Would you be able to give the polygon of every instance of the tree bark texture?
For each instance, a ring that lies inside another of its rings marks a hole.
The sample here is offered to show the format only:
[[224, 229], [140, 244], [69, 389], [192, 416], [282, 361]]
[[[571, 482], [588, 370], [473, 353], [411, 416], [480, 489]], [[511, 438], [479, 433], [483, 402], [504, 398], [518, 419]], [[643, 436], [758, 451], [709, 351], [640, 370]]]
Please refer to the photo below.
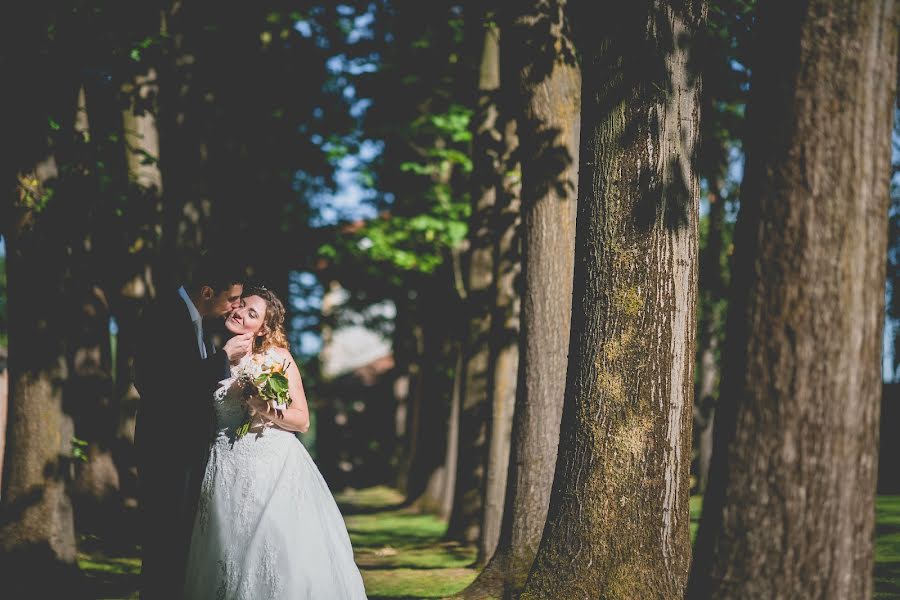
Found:
[[731, 300], [721, 398], [716, 415], [715, 447], [689, 591], [690, 598], [868, 598], [872, 596], [874, 496], [876, 483], [887, 223], [893, 105], [896, 81], [898, 6], [894, 0], [814, 1], [800, 4], [761, 2], [753, 89], [748, 116], [747, 165], [737, 229], [734, 280], [742, 284]]
[[[523, 588], [539, 544], [546, 517], [556, 461], [564, 393], [571, 311], [571, 296], [574, 261], [576, 198], [580, 122], [581, 76], [572, 51], [572, 41], [565, 2], [554, 3], [536, 0], [515, 14], [510, 14], [501, 22], [510, 24], [502, 43], [504, 77], [509, 73], [510, 103], [517, 120], [522, 176], [521, 204], [522, 216], [522, 280], [520, 353], [508, 475], [499, 543], [489, 563], [465, 593], [466, 598], [515, 597]], [[548, 54], [555, 58], [545, 63]]]
[[598, 16], [588, 7], [575, 18], [583, 62], [582, 129], [571, 338], [558, 459], [544, 534], [522, 598], [682, 598], [690, 559], [689, 520], [689, 471], [694, 362], [699, 187], [696, 176], [699, 82], [691, 67], [692, 41], [706, 10], [701, 2], [658, 3], [646, 1], [606, 8]]
[[491, 356], [489, 368], [490, 382], [489, 390], [491, 407], [490, 433], [484, 492], [484, 512], [478, 545], [476, 564], [482, 567], [493, 556], [500, 534], [508, 472], [513, 414], [515, 403], [519, 357], [520, 300], [517, 282], [521, 272], [520, 246], [521, 222], [519, 166], [513, 157], [518, 143], [515, 132], [516, 122], [507, 116], [504, 125], [504, 153], [501, 163], [506, 174], [498, 196], [494, 230], [496, 235], [493, 282], [495, 299], [491, 321]]

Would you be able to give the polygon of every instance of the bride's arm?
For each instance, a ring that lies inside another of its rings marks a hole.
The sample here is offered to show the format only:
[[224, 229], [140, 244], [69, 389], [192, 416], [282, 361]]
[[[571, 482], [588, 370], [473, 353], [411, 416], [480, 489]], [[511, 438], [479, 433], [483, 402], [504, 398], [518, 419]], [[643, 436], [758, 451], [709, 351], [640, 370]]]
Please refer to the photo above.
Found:
[[286, 372], [289, 384], [289, 392], [291, 399], [291, 405], [285, 410], [281, 411], [282, 416], [278, 416], [276, 411], [267, 405], [262, 410], [262, 402], [253, 402], [252, 404], [257, 413], [273, 425], [286, 430], [304, 433], [309, 429], [309, 414], [307, 402], [299, 370], [290, 352], [285, 349], [276, 349], [280, 358], [289, 361], [289, 366]]

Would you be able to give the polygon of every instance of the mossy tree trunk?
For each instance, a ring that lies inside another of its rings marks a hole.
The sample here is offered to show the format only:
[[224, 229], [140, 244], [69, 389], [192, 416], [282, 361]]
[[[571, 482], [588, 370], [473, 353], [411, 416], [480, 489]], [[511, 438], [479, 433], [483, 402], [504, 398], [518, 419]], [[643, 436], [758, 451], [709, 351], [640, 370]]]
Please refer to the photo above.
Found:
[[736, 234], [734, 281], [741, 281], [741, 291], [731, 298], [721, 399], [717, 409], [714, 453], [689, 590], [690, 598], [868, 598], [872, 596], [874, 496], [876, 486], [887, 221], [891, 167], [891, 127], [896, 80], [898, 6], [895, 0], [817, 1], [802, 3], [761, 2], [752, 96], [750, 100], [746, 171]]
[[557, 464], [545, 530], [522, 598], [682, 598], [687, 579], [690, 554], [688, 499], [696, 301], [698, 188], [695, 161], [698, 120], [699, 80], [691, 68], [692, 42], [706, 10], [702, 2], [639, 2], [604, 7], [602, 14], [586, 7], [574, 17], [583, 61], [582, 126], [572, 319], [568, 370]]

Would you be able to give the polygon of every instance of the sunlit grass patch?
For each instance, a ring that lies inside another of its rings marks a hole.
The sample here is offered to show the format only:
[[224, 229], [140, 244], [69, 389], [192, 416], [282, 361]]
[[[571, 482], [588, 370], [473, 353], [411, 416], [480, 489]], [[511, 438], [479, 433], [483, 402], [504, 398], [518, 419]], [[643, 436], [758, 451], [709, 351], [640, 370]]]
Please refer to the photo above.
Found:
[[475, 579], [477, 571], [473, 569], [407, 569], [373, 570], [361, 569], [369, 600], [387, 600], [440, 598], [452, 595], [460, 591]]
[[348, 491], [337, 495], [353, 545], [357, 564], [361, 570], [369, 597], [374, 599], [439, 598], [454, 594], [469, 584], [475, 578], [477, 571], [468, 567], [476, 559], [475, 547], [442, 540], [447, 524], [437, 517], [401, 507], [403, 496], [391, 488], [379, 487]]
[[77, 556], [77, 562], [85, 577], [90, 597], [100, 600], [129, 600], [138, 598], [138, 584], [141, 567], [140, 558], [131, 556], [123, 557], [111, 557], [96, 551], [91, 553], [79, 552]]
[[900, 598], [900, 496], [878, 496], [876, 503], [875, 569], [875, 598]]

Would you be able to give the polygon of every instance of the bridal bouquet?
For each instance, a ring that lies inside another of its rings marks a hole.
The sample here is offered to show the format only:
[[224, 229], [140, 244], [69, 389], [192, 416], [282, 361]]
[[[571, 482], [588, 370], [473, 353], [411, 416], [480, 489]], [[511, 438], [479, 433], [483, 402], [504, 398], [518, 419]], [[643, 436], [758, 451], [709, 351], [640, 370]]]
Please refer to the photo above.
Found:
[[[289, 365], [288, 361], [281, 361], [268, 354], [253, 357], [242, 367], [237, 375], [239, 383], [253, 394], [260, 395], [279, 416], [291, 403], [288, 380], [286, 372]], [[239, 439], [248, 432], [251, 424], [252, 417], [248, 411], [245, 421], [236, 429], [236, 439]]]

